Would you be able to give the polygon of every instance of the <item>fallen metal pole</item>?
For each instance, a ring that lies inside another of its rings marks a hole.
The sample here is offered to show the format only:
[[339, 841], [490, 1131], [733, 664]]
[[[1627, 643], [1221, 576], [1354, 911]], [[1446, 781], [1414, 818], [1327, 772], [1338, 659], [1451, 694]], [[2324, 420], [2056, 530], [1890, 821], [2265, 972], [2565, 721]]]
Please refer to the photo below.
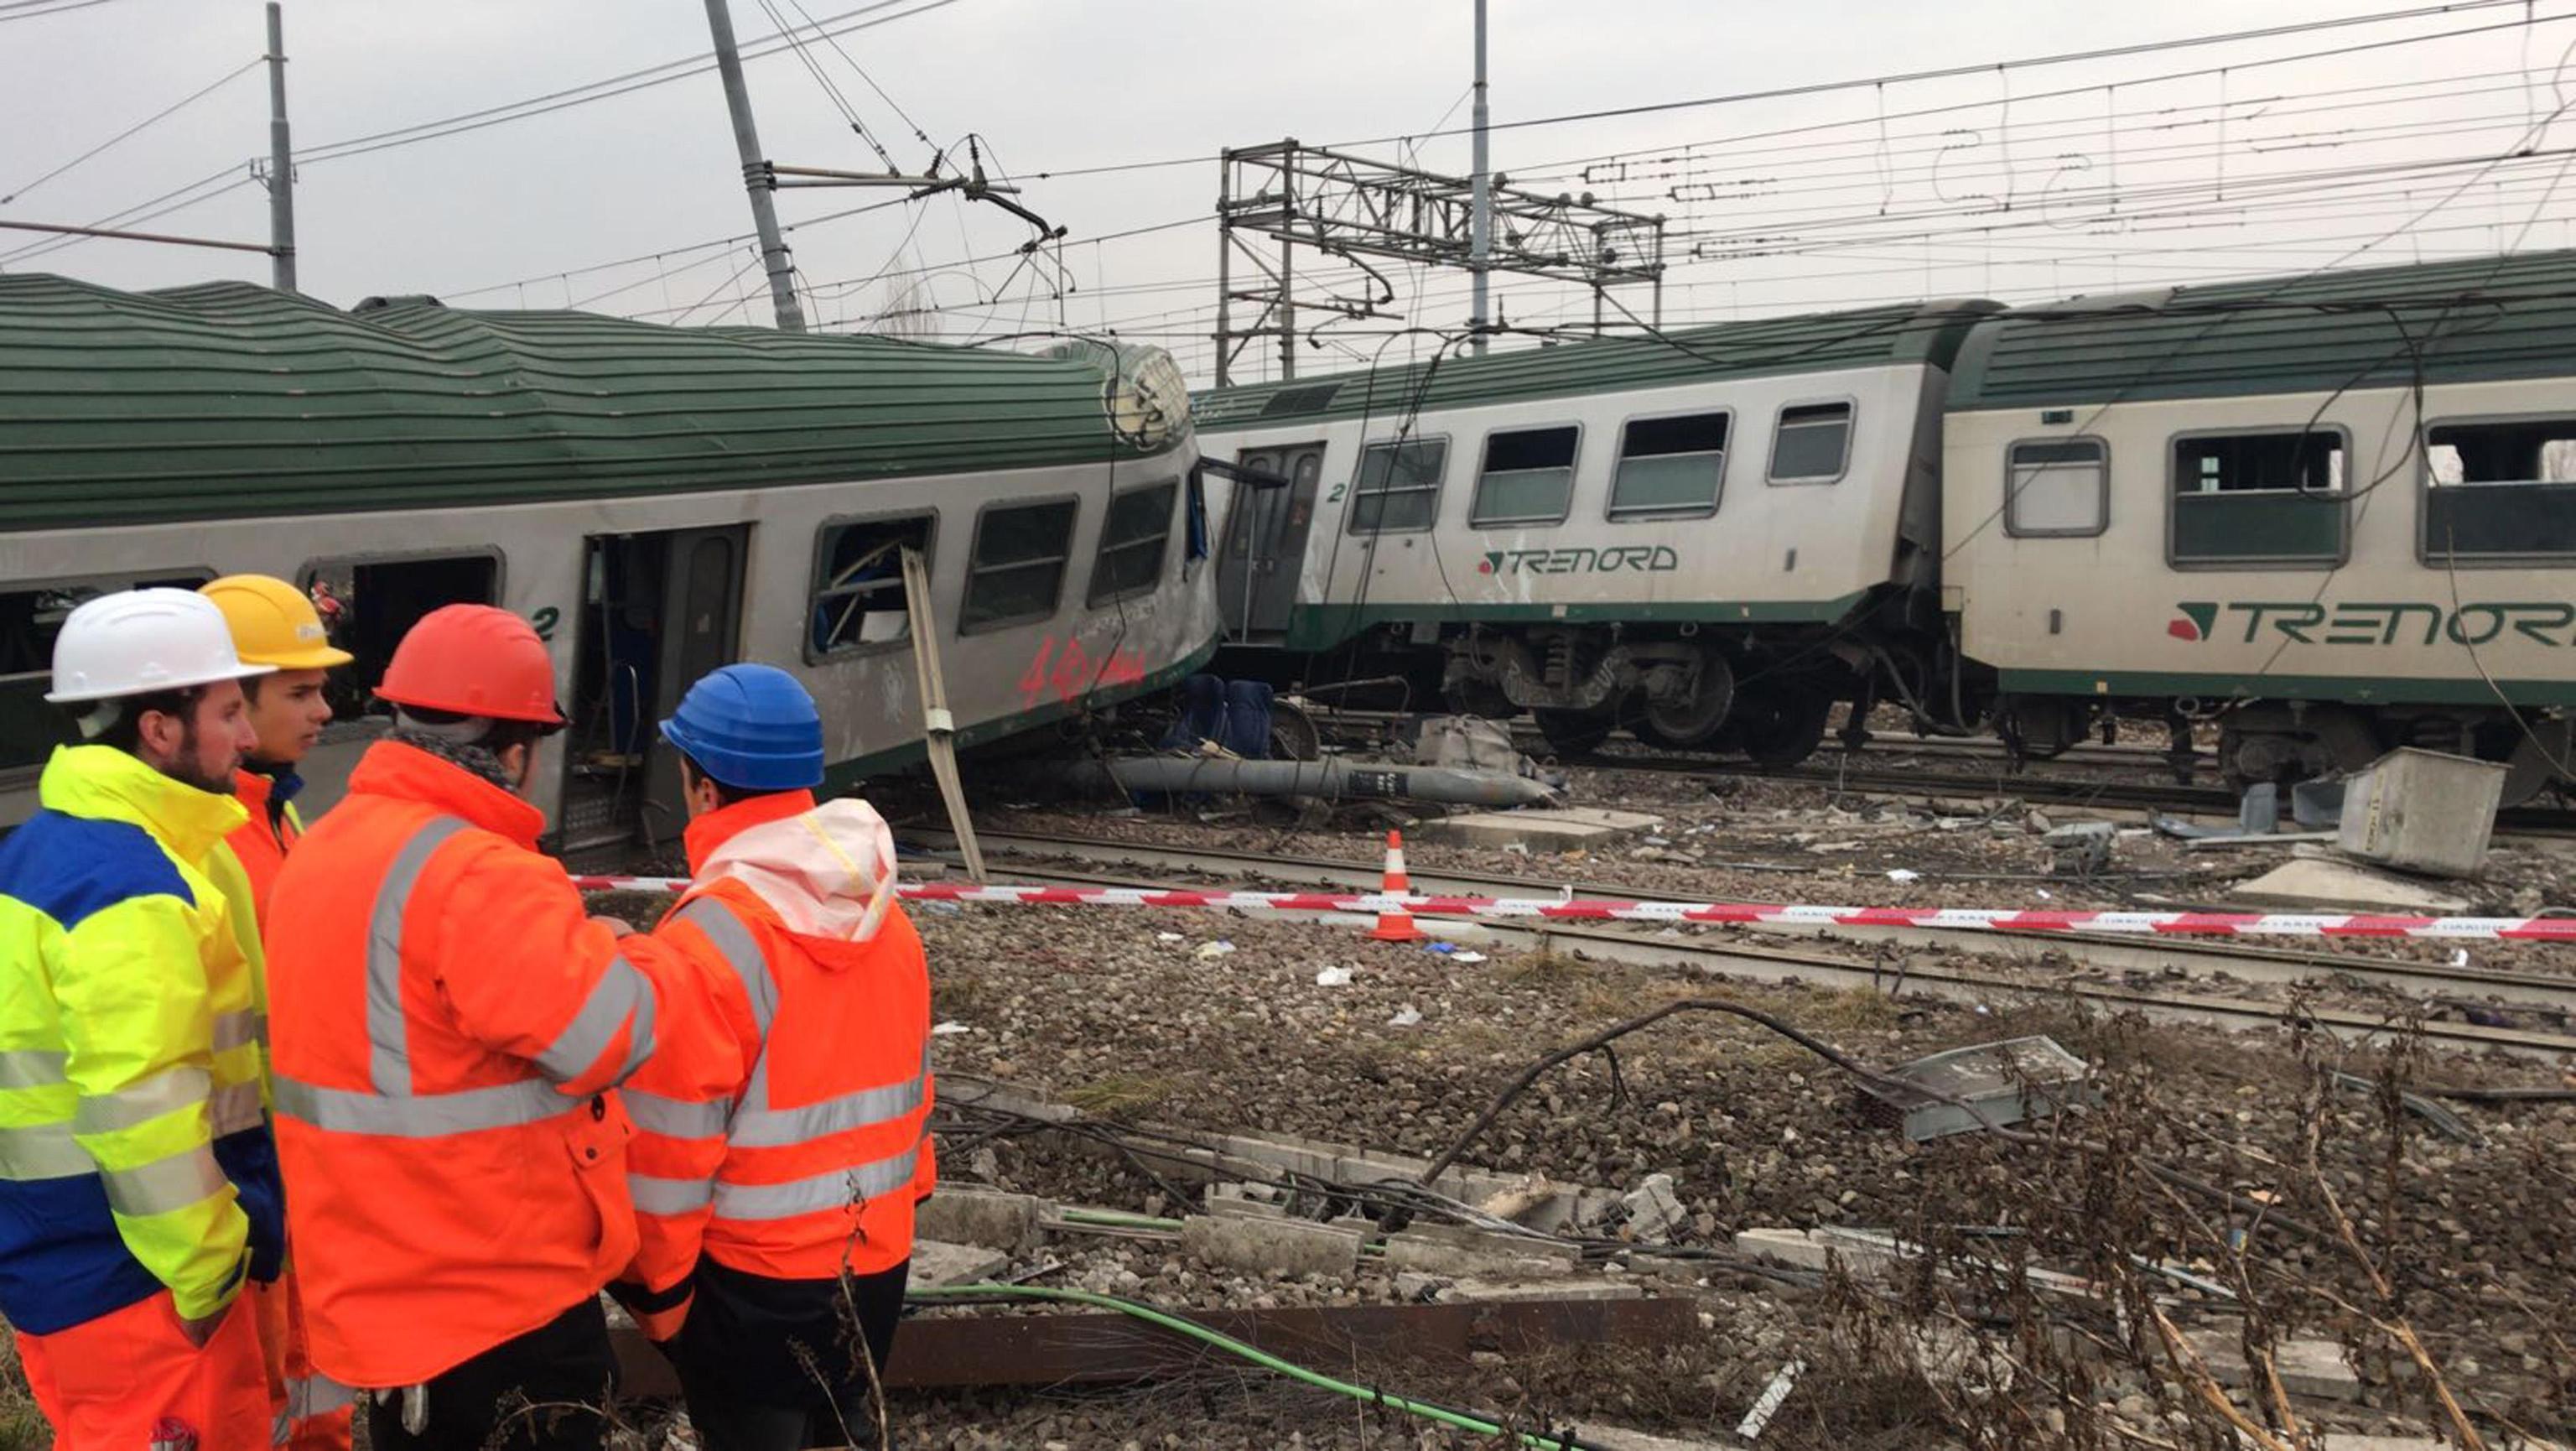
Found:
[[[1255, 761], [1229, 757], [1115, 757], [1107, 763], [1107, 777], [1122, 792], [1145, 794], [1211, 793], [1311, 797], [1321, 799], [1406, 799], [1445, 804], [1505, 807], [1544, 804], [1557, 799], [1557, 791], [1541, 782], [1503, 772], [1387, 764], [1353, 764], [1337, 758], [1314, 761]], [[1101, 768], [1094, 765], [1073, 773], [1078, 784], [1103, 785]]]

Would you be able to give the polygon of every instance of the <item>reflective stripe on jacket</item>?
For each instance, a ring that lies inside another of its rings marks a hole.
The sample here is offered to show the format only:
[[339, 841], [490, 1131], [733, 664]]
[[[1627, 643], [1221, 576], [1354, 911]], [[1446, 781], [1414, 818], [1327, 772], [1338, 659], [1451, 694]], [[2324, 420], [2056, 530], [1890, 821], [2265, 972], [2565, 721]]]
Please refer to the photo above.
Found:
[[290, 1212], [312, 1361], [328, 1377], [359, 1388], [412, 1386], [554, 1318], [598, 1291], [632, 1255], [635, 1241], [622, 1157], [629, 1124], [611, 1089], [659, 1050], [700, 1067], [672, 1070], [681, 1081], [729, 1081], [741, 1067], [697, 967], [642, 935], [623, 940], [589, 917], [559, 865], [534, 850], [543, 817], [534, 807], [463, 769], [399, 742], [381, 742], [358, 765], [347, 798], [306, 836], [277, 879], [267, 945], [281, 1151], [298, 1188]]
[[731, 1269], [780, 1280], [822, 1280], [889, 1269], [911, 1255], [915, 1203], [927, 1187], [927, 1121], [935, 1091], [929, 1069], [930, 988], [922, 944], [893, 898], [893, 852], [883, 824], [863, 802], [837, 801], [818, 808], [806, 792], [749, 799], [693, 821], [686, 836], [697, 885], [655, 935], [714, 964], [726, 986], [726, 1011], [750, 1057], [744, 1079], [718, 1093], [693, 1095], [657, 1067], [640, 1074], [627, 1095], [638, 1129], [629, 1157], [642, 1246], [624, 1291], [629, 1305], [657, 1339], [679, 1328], [700, 1254]]
[[22, 1331], [43, 1335], [90, 1321], [169, 1289], [181, 1316], [203, 1317], [229, 1302], [245, 1274], [275, 1275], [283, 1226], [275, 1151], [261, 1107], [261, 1055], [252, 966], [236, 943], [232, 917], [249, 907], [227, 896], [208, 874], [209, 857], [242, 816], [233, 799], [184, 786], [114, 747], [59, 748], [41, 776], [41, 811], [0, 844], [0, 1314]]

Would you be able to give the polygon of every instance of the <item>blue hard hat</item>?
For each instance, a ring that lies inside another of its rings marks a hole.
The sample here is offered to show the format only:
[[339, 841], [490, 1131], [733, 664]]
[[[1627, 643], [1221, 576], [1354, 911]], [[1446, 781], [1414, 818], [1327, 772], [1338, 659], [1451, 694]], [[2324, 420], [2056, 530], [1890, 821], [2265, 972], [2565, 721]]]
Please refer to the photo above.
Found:
[[661, 734], [714, 780], [732, 788], [760, 791], [810, 788], [822, 782], [825, 757], [821, 721], [812, 697], [793, 676], [773, 666], [735, 663], [709, 673], [693, 684], [672, 717], [661, 722]]

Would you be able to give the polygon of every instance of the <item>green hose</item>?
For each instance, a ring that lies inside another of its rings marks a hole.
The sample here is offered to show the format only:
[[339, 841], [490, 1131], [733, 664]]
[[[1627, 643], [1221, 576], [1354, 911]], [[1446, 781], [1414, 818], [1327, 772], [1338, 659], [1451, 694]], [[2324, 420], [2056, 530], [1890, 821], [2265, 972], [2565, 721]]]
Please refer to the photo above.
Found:
[[[1506, 1428], [1491, 1420], [1336, 1379], [1285, 1360], [1211, 1328], [1140, 1302], [1087, 1291], [987, 1283], [909, 1288], [907, 1300], [926, 1303], [959, 1302], [997, 1298], [1020, 1298], [1075, 1303], [1112, 1309], [1230, 1353], [1305, 1384], [1368, 1403], [1386, 1406], [1437, 1423], [1486, 1436], [1506, 1435]], [[1516, 1432], [1520, 1446], [1548, 1451], [1579, 1451], [1585, 1443], [1570, 1437], [1562, 1438]]]

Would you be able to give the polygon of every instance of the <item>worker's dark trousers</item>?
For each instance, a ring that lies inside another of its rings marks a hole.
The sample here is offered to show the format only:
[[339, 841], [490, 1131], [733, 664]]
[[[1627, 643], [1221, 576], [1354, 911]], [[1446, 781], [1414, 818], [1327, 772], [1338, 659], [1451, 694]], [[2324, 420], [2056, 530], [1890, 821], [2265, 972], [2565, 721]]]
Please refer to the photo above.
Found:
[[848, 1326], [853, 1312], [870, 1361], [881, 1372], [892, 1349], [909, 1273], [908, 1261], [883, 1272], [851, 1279], [846, 1301], [838, 1281], [781, 1281], [747, 1274], [701, 1259], [688, 1318], [669, 1348], [702, 1451], [804, 1451], [818, 1447], [876, 1447], [876, 1413], [867, 1369], [859, 1362]]
[[[592, 1296], [541, 1327], [476, 1356], [419, 1387], [373, 1401], [365, 1410], [370, 1451], [601, 1451], [609, 1425], [602, 1413], [613, 1397], [616, 1368], [602, 1305]], [[415, 1395], [426, 1397], [426, 1421], [419, 1435], [404, 1430], [405, 1409]]]

